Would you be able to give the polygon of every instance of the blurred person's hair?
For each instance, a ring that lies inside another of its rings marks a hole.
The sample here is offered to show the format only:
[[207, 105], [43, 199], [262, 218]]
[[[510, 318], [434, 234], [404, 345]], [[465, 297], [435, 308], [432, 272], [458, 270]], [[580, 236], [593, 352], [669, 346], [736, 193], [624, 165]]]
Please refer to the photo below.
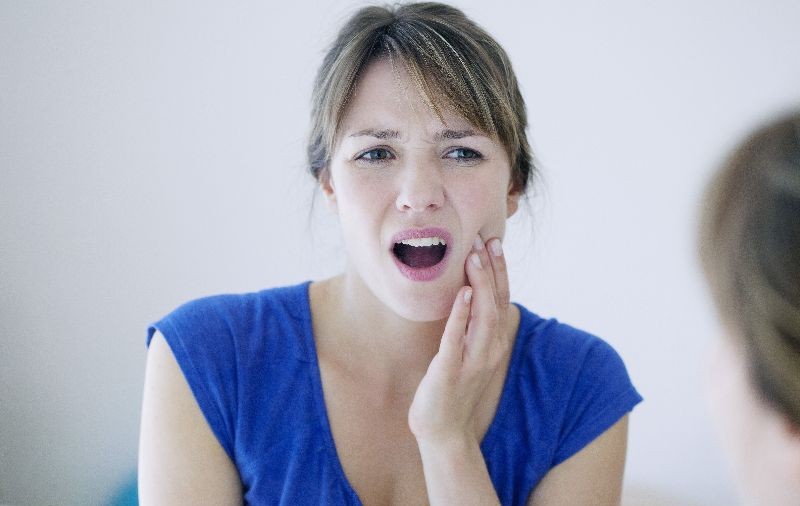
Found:
[[405, 69], [425, 103], [440, 119], [444, 118], [442, 110], [445, 106], [459, 114], [477, 128], [498, 139], [506, 149], [511, 166], [513, 190], [524, 194], [535, 173], [529, 144], [526, 135], [527, 118], [525, 104], [509, 59], [502, 47], [485, 31], [456, 8], [438, 3], [425, 2], [398, 5], [365, 7], [357, 11], [344, 25], [326, 54], [315, 79], [312, 98], [311, 129], [307, 147], [308, 168], [317, 180], [328, 177], [327, 169], [347, 105], [355, 90], [359, 78], [369, 63], [384, 58], [390, 62], [398, 77], [400, 68]]
[[771, 123], [755, 132], [739, 146], [710, 183], [703, 200], [700, 245], [700, 258], [721, 317], [744, 347], [751, 382], [762, 399], [789, 419], [794, 427], [800, 428], [800, 111]]

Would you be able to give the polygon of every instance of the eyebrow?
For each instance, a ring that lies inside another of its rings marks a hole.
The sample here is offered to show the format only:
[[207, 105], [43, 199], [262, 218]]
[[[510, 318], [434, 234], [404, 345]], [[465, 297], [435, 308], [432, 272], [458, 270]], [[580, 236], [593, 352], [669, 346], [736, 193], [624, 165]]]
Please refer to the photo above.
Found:
[[381, 130], [377, 130], [370, 128], [353, 133], [349, 137], [367, 136], [371, 136], [380, 139], [393, 139], [400, 137], [399, 131], [387, 129]]
[[[349, 137], [370, 136], [380, 139], [396, 139], [400, 137], [400, 133], [395, 130], [387, 129], [379, 130], [369, 128], [351, 134]], [[453, 139], [460, 139], [473, 136], [485, 136], [471, 129], [461, 130], [446, 129], [439, 132], [435, 135], [436, 140]]]

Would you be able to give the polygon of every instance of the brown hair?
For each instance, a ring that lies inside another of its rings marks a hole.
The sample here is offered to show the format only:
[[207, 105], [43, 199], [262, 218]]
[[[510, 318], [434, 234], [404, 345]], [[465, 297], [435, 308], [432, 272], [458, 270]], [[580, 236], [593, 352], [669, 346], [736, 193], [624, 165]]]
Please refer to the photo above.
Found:
[[755, 132], [737, 149], [714, 178], [706, 191], [701, 228], [700, 257], [718, 307], [724, 319], [732, 324], [743, 342], [752, 380], [757, 390], [766, 401], [786, 416], [796, 427], [800, 427], [800, 113], [794, 113]]
[[505, 52], [491, 36], [457, 9], [443, 4], [426, 2], [381, 7], [373, 6], [360, 9], [345, 23], [326, 55], [316, 77], [312, 99], [311, 130], [307, 151], [310, 172], [318, 180], [325, 177], [340, 124], [359, 77], [369, 63], [380, 58], [388, 58], [396, 69], [399, 60], [414, 82], [416, 89], [430, 108], [442, 119], [442, 104], [449, 106], [478, 128], [495, 137], [505, 146], [511, 163], [512, 189], [524, 193], [534, 176], [532, 157], [525, 131], [527, 124], [526, 108], [508, 57]]

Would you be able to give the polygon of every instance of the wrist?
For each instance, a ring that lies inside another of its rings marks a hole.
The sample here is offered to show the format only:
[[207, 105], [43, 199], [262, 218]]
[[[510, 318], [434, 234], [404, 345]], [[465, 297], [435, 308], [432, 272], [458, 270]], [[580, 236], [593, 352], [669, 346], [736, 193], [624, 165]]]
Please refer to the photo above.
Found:
[[492, 483], [478, 439], [474, 434], [464, 433], [455, 433], [431, 438], [417, 438], [424, 472], [430, 505], [500, 505], [497, 495]]
[[451, 433], [444, 434], [421, 436], [416, 438], [419, 449], [421, 454], [424, 458], [426, 454], [434, 454], [440, 456], [450, 455], [454, 457], [461, 457], [477, 451], [480, 452], [480, 443], [474, 435], [466, 433]]

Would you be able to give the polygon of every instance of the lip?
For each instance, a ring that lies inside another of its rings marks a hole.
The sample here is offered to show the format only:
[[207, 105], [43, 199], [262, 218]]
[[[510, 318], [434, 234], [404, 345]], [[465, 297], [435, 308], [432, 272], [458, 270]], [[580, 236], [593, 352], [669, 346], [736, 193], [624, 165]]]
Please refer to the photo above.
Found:
[[[445, 271], [452, 248], [452, 236], [446, 229], [435, 227], [415, 229], [409, 229], [399, 232], [392, 237], [391, 242], [391, 246], [389, 252], [400, 272], [408, 279], [421, 282], [434, 280], [441, 275]], [[392, 250], [394, 244], [403, 240], [417, 238], [433, 237], [435, 236], [441, 237], [446, 242], [447, 246], [444, 256], [440, 262], [433, 266], [425, 268], [413, 268], [403, 263], [393, 254]]]

